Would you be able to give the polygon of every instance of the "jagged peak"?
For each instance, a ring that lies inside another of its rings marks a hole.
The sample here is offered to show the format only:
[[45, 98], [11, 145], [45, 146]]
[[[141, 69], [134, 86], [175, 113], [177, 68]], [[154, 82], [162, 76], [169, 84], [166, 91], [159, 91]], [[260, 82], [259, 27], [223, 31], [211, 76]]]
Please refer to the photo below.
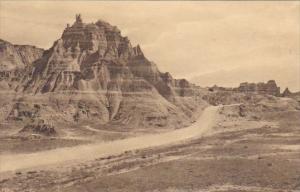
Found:
[[144, 55], [141, 48], [139, 44], [137, 46], [133, 47], [134, 54], [137, 56], [144, 56]]
[[78, 23], [82, 23], [82, 21], [81, 14], [76, 14], [75, 18], [76, 18], [75, 22]]
[[283, 95], [290, 94], [291, 94], [291, 92], [287, 86], [283, 92]]
[[73, 25], [71, 27], [68, 23], [65, 31], [71, 28], [76, 28], [78, 29], [83, 28], [87, 28], [93, 30], [99, 30], [104, 29], [106, 31], [110, 31], [118, 33], [121, 33], [117, 26], [114, 26], [107, 22], [101, 19], [98, 19], [96, 23], [84, 23], [82, 19], [81, 14], [76, 14], [75, 17], [75, 21]]
[[[64, 46], [67, 50], [71, 46], [73, 50], [79, 41], [80, 50], [86, 51], [90, 54], [96, 52], [100, 48], [103, 53], [102, 55], [107, 51], [108, 47], [113, 46], [114, 49], [124, 49], [124, 44], [126, 47], [126, 43], [130, 48], [127, 49], [132, 49], [129, 41], [127, 37], [123, 37], [120, 31], [117, 27], [110, 24], [102, 20], [99, 20], [95, 23], [83, 23], [82, 19], [80, 14], [77, 14], [75, 18], [76, 20], [72, 26], [68, 25], [67, 26], [64, 31], [61, 38], [62, 38], [64, 42]], [[131, 54], [132, 50], [129, 50], [130, 54]]]

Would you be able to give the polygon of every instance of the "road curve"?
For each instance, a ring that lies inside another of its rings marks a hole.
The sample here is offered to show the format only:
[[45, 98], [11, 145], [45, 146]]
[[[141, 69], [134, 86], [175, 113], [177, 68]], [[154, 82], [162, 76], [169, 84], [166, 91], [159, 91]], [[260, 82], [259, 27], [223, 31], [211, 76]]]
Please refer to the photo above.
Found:
[[216, 115], [219, 107], [215, 106], [210, 106], [205, 109], [199, 119], [195, 123], [188, 127], [160, 134], [152, 134], [119, 140], [117, 140], [105, 143], [92, 144], [79, 146], [62, 148], [46, 151], [28, 154], [24, 154], [4, 155], [0, 156], [0, 172], [12, 171], [36, 167], [65, 162], [65, 161], [78, 160], [90, 160], [101, 157], [112, 155], [119, 154], [125, 151], [153, 147], [175, 143], [183, 140], [200, 137], [210, 132], [211, 129], [215, 123]]

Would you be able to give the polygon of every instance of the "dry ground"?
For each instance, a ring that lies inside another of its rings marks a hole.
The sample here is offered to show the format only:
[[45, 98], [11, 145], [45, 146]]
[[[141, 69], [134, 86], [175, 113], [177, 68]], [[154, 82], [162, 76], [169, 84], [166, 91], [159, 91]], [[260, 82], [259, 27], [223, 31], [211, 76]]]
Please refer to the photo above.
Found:
[[129, 151], [119, 155], [96, 159], [91, 161], [78, 164], [58, 165], [47, 170], [39, 169], [2, 174], [0, 184], [2, 191], [32, 191], [51, 192], [55, 191], [64, 192], [96, 192], [100, 191], [119, 192], [124, 191], [133, 192], [137, 191], [166, 192], [206, 191], [211, 192], [215, 191], [230, 192], [266, 192], [300, 191], [300, 111], [266, 112], [259, 121], [250, 121], [244, 118], [219, 118], [219, 124], [215, 128], [216, 133], [210, 136], [169, 146], [158, 147], [144, 150]]
[[36, 134], [20, 134], [19, 132], [22, 128], [22, 126], [16, 126], [14, 125], [10, 127], [5, 124], [0, 124], [0, 154], [32, 153], [37, 152], [54, 149], [65, 147], [70, 147], [84, 144], [88, 144], [98, 142], [104, 142], [127, 138], [142, 134], [144, 132], [129, 132], [118, 130], [120, 131], [109, 131], [101, 126], [89, 126], [85, 124], [73, 126], [74, 127], [70, 128], [66, 125], [59, 125], [58, 134], [54, 136], [49, 137]]

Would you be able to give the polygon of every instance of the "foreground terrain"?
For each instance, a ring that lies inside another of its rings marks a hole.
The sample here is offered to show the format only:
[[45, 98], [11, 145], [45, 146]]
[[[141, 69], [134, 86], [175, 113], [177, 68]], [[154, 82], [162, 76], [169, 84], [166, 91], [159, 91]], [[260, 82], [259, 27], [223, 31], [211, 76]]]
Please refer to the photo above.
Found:
[[300, 191], [300, 123], [298, 119], [300, 112], [297, 110], [271, 111], [264, 113], [256, 120], [242, 117], [236, 113], [238, 105], [219, 107], [216, 123], [209, 133], [202, 137], [184, 141], [176, 144], [153, 147], [143, 149], [126, 151], [122, 153], [78, 162], [71, 162], [1, 173], [1, 184], [2, 191], [87, 191], [174, 191], [231, 191], [247, 191], [251, 192], [280, 191]]
[[[55, 163], [63, 163], [74, 160], [88, 160], [110, 155], [114, 155], [129, 150], [134, 150], [170, 144], [187, 139], [201, 136], [209, 133], [215, 121], [216, 112], [218, 111], [218, 107], [211, 106], [207, 108], [197, 122], [196, 122], [191, 126], [181, 129], [158, 134], [146, 134], [146, 135], [108, 142], [99, 142], [94, 144], [84, 145], [73, 147], [63, 148], [36, 153], [26, 154], [12, 154], [0, 156], [2, 161], [0, 169], [0, 172], [29, 168], [38, 167]], [[40, 161], [36, 162], [37, 158]]]

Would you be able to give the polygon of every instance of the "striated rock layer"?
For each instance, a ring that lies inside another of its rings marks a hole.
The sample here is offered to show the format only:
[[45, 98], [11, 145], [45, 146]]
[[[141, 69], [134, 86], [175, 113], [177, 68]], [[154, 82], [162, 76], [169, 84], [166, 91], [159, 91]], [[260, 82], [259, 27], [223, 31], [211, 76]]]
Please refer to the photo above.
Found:
[[[155, 64], [146, 58], [140, 46], [132, 46], [128, 38], [122, 36], [118, 28], [100, 20], [95, 23], [83, 23], [81, 17], [77, 14], [75, 23], [67, 26], [62, 35], [49, 50], [44, 51], [39, 49], [35, 52], [23, 51], [24, 58], [10, 63], [8, 57], [2, 57], [5, 52], [1, 48], [1, 64], [12, 71], [9, 77], [1, 79], [0, 86], [12, 95], [10, 100], [1, 106], [1, 119], [8, 121], [25, 121], [29, 119], [41, 119], [55, 123], [86, 123], [113, 124], [136, 128], [151, 127], [181, 127], [190, 123], [197, 114], [199, 107], [206, 105], [200, 98], [196, 87], [184, 79], [175, 79], [168, 73], [161, 73]], [[19, 74], [19, 68], [24, 68], [23, 72]], [[17, 78], [12, 79], [14, 72]], [[37, 49], [31, 46], [32, 50]]]
[[15, 89], [16, 85], [20, 82], [25, 75], [25, 71], [31, 70], [33, 62], [42, 56], [44, 50], [33, 46], [25, 45], [14, 45], [4, 40], [0, 39], [0, 91], [6, 91]]
[[1, 72], [6, 71], [11, 71], [17, 69], [24, 69], [24, 68], [29, 66], [36, 60], [41, 57], [44, 51], [44, 50], [33, 46], [25, 45], [14, 45], [8, 42], [1, 39], [0, 40], [0, 68]]

